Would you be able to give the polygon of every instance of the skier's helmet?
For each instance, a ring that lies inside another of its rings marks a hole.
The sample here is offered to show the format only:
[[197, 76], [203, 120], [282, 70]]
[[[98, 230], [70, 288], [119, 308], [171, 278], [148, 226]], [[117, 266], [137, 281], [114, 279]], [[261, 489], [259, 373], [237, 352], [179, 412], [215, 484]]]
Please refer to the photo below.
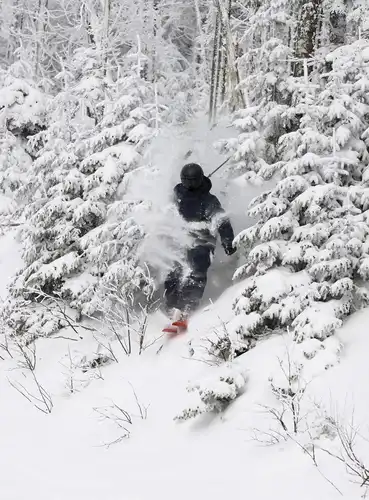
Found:
[[181, 174], [181, 181], [185, 188], [189, 190], [194, 190], [198, 189], [202, 185], [204, 178], [204, 173], [200, 165], [194, 163], [190, 163], [185, 165], [182, 169]]

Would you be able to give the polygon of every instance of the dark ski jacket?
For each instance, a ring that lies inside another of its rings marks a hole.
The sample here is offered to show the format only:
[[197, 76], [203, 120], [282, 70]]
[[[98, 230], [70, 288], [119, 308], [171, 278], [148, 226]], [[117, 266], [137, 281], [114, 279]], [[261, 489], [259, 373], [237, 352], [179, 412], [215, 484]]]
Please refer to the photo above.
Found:
[[[219, 234], [222, 245], [226, 251], [231, 248], [234, 237], [233, 229], [229, 219], [225, 216], [224, 211], [217, 197], [210, 193], [212, 186], [211, 180], [207, 177], [204, 177], [204, 181], [198, 190], [191, 191], [185, 188], [183, 184], [179, 184], [174, 188], [175, 202], [181, 215], [185, 221], [189, 223], [189, 232], [195, 239], [195, 245], [207, 245], [215, 249], [216, 241], [216, 237], [214, 233], [214, 228]], [[192, 224], [193, 230], [191, 227], [191, 222], [196, 224]]]

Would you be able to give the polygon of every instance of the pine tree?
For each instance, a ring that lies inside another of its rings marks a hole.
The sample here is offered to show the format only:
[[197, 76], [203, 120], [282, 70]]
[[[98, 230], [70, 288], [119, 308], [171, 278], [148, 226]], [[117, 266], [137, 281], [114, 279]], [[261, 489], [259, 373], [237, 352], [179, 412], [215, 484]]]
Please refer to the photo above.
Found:
[[20, 204], [29, 202], [28, 177], [28, 172], [32, 162], [32, 157], [27, 147], [27, 139], [38, 133], [47, 126], [47, 115], [46, 110], [49, 97], [39, 90], [33, 80], [31, 68], [26, 64], [18, 62], [14, 64], [7, 70], [0, 71], [0, 179], [0, 189], [5, 195], [13, 197]]
[[[369, 230], [366, 212], [367, 208], [361, 196], [368, 156], [367, 148], [361, 137], [366, 127], [369, 109], [367, 88], [369, 75], [363, 56], [367, 48], [367, 42], [361, 41], [337, 49], [326, 57], [333, 70], [325, 75], [319, 88], [296, 87], [293, 97], [293, 105], [287, 112], [293, 129], [280, 136], [276, 153], [281, 161], [266, 167], [262, 175], [267, 178], [276, 175], [277, 185], [252, 201], [249, 213], [260, 220], [238, 236], [237, 241], [247, 254], [246, 263], [236, 272], [237, 278], [254, 274], [262, 276], [252, 280], [235, 306], [241, 314], [259, 314], [260, 326], [274, 330], [293, 326], [297, 340], [314, 337], [322, 340], [333, 333], [344, 317], [368, 301], [368, 296], [357, 280], [358, 275], [365, 277], [366, 248], [365, 243]], [[272, 294], [267, 290], [266, 283], [277, 282]], [[275, 268], [281, 269], [282, 274], [276, 274]]]
[[235, 112], [233, 126], [241, 132], [236, 140], [219, 141], [217, 146], [221, 152], [233, 155], [227, 172], [233, 177], [238, 177], [239, 181], [247, 181], [258, 183], [270, 174], [268, 166], [275, 163], [278, 158], [276, 145], [280, 136], [289, 126], [290, 122], [288, 113], [295, 84], [294, 79], [290, 76], [288, 58], [292, 55], [291, 50], [278, 39], [271, 39], [264, 43], [257, 51], [258, 55], [257, 70], [256, 68], [255, 53], [243, 58], [243, 64], [247, 67], [254, 67], [255, 72], [250, 72], [242, 82], [248, 96], [249, 105], [245, 108]]
[[[119, 286], [122, 295], [128, 301], [137, 293], [151, 294], [151, 284], [146, 272], [138, 263], [135, 248], [143, 236], [141, 228], [136, 224], [132, 215], [133, 206], [121, 199], [124, 192], [125, 177], [142, 162], [143, 148], [155, 132], [155, 108], [152, 86], [139, 77], [135, 67], [127, 74], [113, 83], [106, 81], [103, 70], [89, 49], [85, 57], [78, 50], [75, 60], [76, 65], [70, 76], [64, 71], [65, 89], [53, 103], [50, 113], [53, 120], [49, 128], [33, 137], [29, 146], [37, 157], [30, 172], [35, 192], [35, 201], [26, 208], [24, 215], [29, 223], [23, 233], [25, 268], [19, 273], [11, 289], [15, 302], [10, 322], [19, 334], [29, 326], [23, 300], [37, 300], [39, 290], [43, 293], [64, 298], [82, 314], [92, 314], [100, 309], [112, 286]], [[41, 320], [34, 320], [33, 331], [44, 317], [41, 313]]]

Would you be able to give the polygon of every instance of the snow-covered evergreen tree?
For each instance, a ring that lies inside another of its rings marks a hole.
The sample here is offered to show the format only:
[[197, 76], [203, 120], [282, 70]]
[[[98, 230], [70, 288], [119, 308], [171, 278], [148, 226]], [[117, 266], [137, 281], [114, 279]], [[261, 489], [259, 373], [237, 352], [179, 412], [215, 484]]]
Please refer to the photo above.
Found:
[[[369, 106], [367, 89], [369, 76], [364, 56], [368, 45], [366, 41], [358, 41], [351, 45], [338, 48], [325, 58], [333, 69], [322, 76], [319, 88], [296, 85], [292, 105], [285, 113], [292, 127], [279, 137], [277, 152], [280, 161], [264, 168], [261, 175], [266, 178], [276, 175], [276, 186], [253, 200], [250, 206], [250, 214], [260, 220], [256, 224], [239, 234], [236, 240], [247, 256], [246, 262], [236, 273], [237, 278], [257, 274], [247, 287], [235, 306], [237, 312], [244, 315], [246, 324], [248, 315], [258, 315], [258, 328], [280, 329], [292, 325], [297, 340], [309, 337], [323, 339], [332, 334], [344, 317], [368, 300], [368, 295], [357, 280], [359, 273], [363, 276], [366, 256], [365, 244], [369, 229], [365, 204], [362, 196], [368, 153], [362, 135], [366, 128]], [[271, 294], [266, 284], [275, 281], [275, 288]], [[274, 268], [281, 268], [282, 275], [275, 274]]]
[[[108, 82], [89, 51], [84, 58], [78, 51], [75, 61], [77, 68], [73, 68], [72, 81], [66, 70], [62, 76], [65, 80], [65, 90], [53, 101], [51, 110], [52, 122], [49, 128], [32, 138], [29, 146], [37, 157], [30, 172], [35, 191], [34, 201], [24, 210], [27, 226], [23, 233], [25, 268], [19, 273], [12, 286], [13, 297], [33, 299], [37, 296], [36, 289], [51, 295], [59, 295], [65, 298], [83, 314], [92, 314], [101, 307], [111, 285], [118, 285], [127, 302], [135, 292], [151, 293], [150, 281], [145, 270], [140, 267], [134, 250], [143, 234], [132, 216], [133, 206], [120, 199], [124, 191], [124, 184], [127, 174], [142, 163], [143, 148], [155, 132], [155, 105], [152, 85], [142, 80], [134, 68], [115, 82]], [[19, 318], [19, 301], [16, 302], [17, 323], [21, 331], [26, 323], [24, 318]]]
[[31, 68], [26, 63], [16, 62], [6, 70], [0, 70], [0, 189], [3, 194], [13, 197], [18, 203], [25, 203], [29, 200], [28, 179], [28, 171], [32, 163], [32, 157], [27, 148], [27, 139], [47, 127], [47, 115], [46, 110], [48, 101], [48, 97], [38, 89], [31, 77], [32, 73]]
[[248, 182], [258, 183], [268, 176], [268, 164], [274, 164], [277, 158], [276, 146], [279, 137], [287, 129], [289, 122], [288, 112], [294, 88], [294, 82], [288, 71], [289, 67], [288, 59], [291, 55], [291, 50], [281, 40], [273, 38], [267, 41], [256, 51], [258, 55], [248, 54], [242, 59], [248, 72], [252, 66], [256, 72], [250, 72], [242, 83], [246, 90], [249, 105], [245, 109], [241, 109], [235, 112], [233, 124], [240, 132], [237, 138], [218, 142], [217, 146], [222, 153], [233, 155], [228, 171], [229, 175], [238, 178], [238, 182]]

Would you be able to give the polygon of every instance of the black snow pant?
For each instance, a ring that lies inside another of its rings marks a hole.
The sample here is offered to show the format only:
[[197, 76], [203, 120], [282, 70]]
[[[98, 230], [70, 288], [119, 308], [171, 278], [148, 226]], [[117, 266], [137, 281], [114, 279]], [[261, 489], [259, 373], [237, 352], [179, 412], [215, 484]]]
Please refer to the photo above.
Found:
[[165, 281], [165, 296], [167, 309], [176, 308], [186, 313], [190, 313], [197, 308], [203, 296], [207, 281], [207, 272], [211, 264], [211, 256], [214, 252], [214, 248], [209, 246], [196, 246], [187, 250], [187, 260], [189, 268], [189, 272], [184, 275], [184, 270], [180, 264], [174, 270], [170, 272]]

